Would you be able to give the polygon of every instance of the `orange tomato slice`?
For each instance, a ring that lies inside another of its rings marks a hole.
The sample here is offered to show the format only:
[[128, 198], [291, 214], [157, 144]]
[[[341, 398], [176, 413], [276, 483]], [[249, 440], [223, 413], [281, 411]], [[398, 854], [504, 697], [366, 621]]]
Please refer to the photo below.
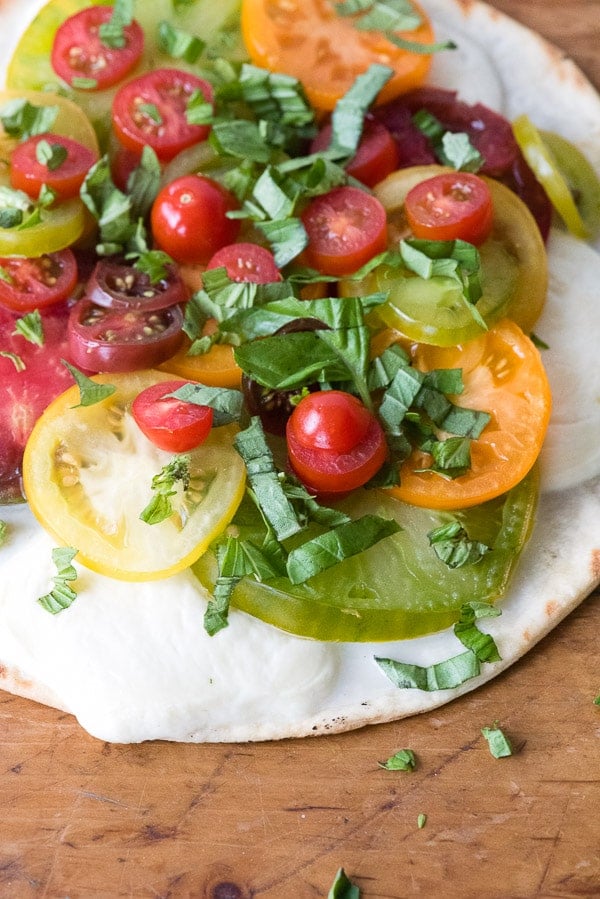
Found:
[[207, 353], [200, 355], [188, 355], [190, 341], [186, 338], [180, 350], [172, 357], [159, 366], [160, 370], [174, 374], [185, 379], [197, 381], [208, 386], [240, 389], [241, 385], [242, 372], [235, 361], [232, 346], [228, 344], [214, 344]]
[[[431, 55], [409, 52], [396, 46], [381, 32], [359, 30], [355, 25], [355, 16], [342, 16], [336, 13], [332, 0], [243, 0], [241, 15], [242, 34], [249, 55], [256, 65], [296, 77], [302, 82], [309, 100], [318, 109], [331, 110], [352, 85], [355, 79], [374, 63], [391, 67], [395, 72], [379, 95], [378, 102], [384, 102], [423, 83], [431, 64]], [[433, 30], [423, 9], [412, 3], [422, 22], [415, 30], [397, 33], [407, 40], [424, 44], [433, 43]]]
[[456, 509], [470, 507], [501, 495], [521, 481], [533, 466], [539, 454], [546, 431], [551, 411], [551, 392], [539, 351], [517, 325], [506, 319], [478, 338], [462, 346], [444, 348], [420, 344], [413, 349], [414, 364], [422, 371], [444, 368], [461, 368], [463, 374], [464, 390], [462, 395], [452, 398], [457, 405], [490, 413], [491, 419], [479, 438], [471, 442], [471, 470], [454, 480], [448, 480], [435, 473], [417, 471], [430, 466], [432, 457], [416, 449], [403, 464], [400, 471], [400, 485], [389, 489], [396, 498], [418, 506], [439, 509]]

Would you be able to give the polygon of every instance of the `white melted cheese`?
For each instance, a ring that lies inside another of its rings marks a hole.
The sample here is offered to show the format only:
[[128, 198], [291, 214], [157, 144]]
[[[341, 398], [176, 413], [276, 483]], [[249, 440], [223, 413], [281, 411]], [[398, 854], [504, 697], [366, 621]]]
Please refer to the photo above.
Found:
[[80, 567], [75, 587], [79, 596], [70, 608], [54, 616], [44, 610], [35, 600], [50, 590], [55, 572], [50, 558], [54, 544], [25, 508], [3, 510], [10, 529], [10, 540], [1, 551], [0, 610], [0, 659], [4, 665], [18, 667], [25, 675], [45, 685], [92, 735], [111, 742], [133, 742], [161, 738], [184, 741], [261, 739], [261, 729], [286, 731], [294, 721], [308, 717], [325, 702], [336, 680], [338, 647], [294, 638], [232, 609], [229, 627], [211, 639], [203, 628], [206, 595], [190, 571], [157, 582], [133, 583], [112, 580]]

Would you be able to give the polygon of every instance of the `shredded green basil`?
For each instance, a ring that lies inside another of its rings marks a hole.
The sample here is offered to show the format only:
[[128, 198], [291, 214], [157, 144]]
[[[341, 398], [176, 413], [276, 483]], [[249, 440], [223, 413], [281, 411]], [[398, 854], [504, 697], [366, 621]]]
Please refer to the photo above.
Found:
[[401, 749], [384, 762], [379, 762], [379, 767], [392, 771], [411, 771], [415, 769], [416, 765], [416, 758], [414, 752], [410, 749]]
[[513, 748], [510, 741], [503, 732], [497, 725], [496, 721], [492, 727], [486, 727], [482, 728], [481, 732], [488, 744], [491, 755], [495, 758], [501, 758], [513, 755]]
[[54, 587], [48, 594], [38, 598], [38, 602], [44, 609], [52, 614], [57, 614], [70, 607], [78, 595], [69, 584], [77, 578], [77, 571], [71, 563], [77, 554], [78, 550], [70, 547], [61, 547], [52, 549], [52, 559], [58, 573], [53, 577]]
[[15, 334], [19, 334], [29, 342], [40, 347], [44, 345], [44, 333], [42, 319], [38, 309], [26, 314], [15, 321]]
[[176, 484], [180, 483], [184, 492], [188, 489], [190, 482], [190, 457], [186, 453], [176, 457], [164, 466], [159, 473], [152, 478], [151, 486], [154, 496], [140, 514], [139, 519], [150, 525], [160, 523], [170, 517], [174, 511], [171, 498], [177, 494]]
[[333, 883], [328, 894], [328, 899], [360, 899], [360, 889], [349, 880], [343, 868], [340, 868], [337, 872]]
[[90, 406], [102, 401], [116, 392], [116, 386], [109, 384], [101, 384], [90, 378], [66, 360], [61, 359], [62, 363], [72, 375], [80, 391], [80, 401], [78, 405], [73, 408]]
[[9, 359], [13, 363], [14, 367], [17, 372], [21, 372], [26, 370], [26, 366], [24, 361], [19, 355], [9, 351], [0, 350], [0, 356]]
[[432, 530], [427, 534], [430, 544], [438, 557], [450, 568], [457, 568], [477, 563], [491, 548], [478, 541], [471, 540], [459, 521], [453, 520]]
[[24, 99], [15, 99], [7, 102], [0, 107], [0, 120], [6, 133], [20, 140], [25, 140], [33, 136], [51, 131], [59, 111], [58, 106], [46, 105], [37, 106]]

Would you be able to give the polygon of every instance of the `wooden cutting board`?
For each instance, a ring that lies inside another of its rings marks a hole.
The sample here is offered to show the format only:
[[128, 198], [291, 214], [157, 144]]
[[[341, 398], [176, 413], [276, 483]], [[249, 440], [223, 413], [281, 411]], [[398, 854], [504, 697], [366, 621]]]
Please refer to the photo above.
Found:
[[[300, 899], [326, 896], [338, 867], [343, 866], [366, 899], [399, 899], [412, 896], [501, 898], [600, 896], [600, 709], [592, 703], [599, 690], [600, 592], [596, 592], [522, 661], [488, 685], [439, 710], [417, 718], [339, 736], [256, 745], [176, 745], [159, 743], [131, 746], [106, 745], [86, 735], [70, 716], [0, 692], [0, 834], [0, 897], [202, 897], [206, 899]], [[494, 5], [537, 29], [571, 54], [600, 88], [600, 4], [595, 0], [496, 0]], [[518, 749], [510, 759], [494, 760], [479, 730], [497, 720]], [[414, 750], [419, 763], [412, 773], [383, 771], [377, 764], [404, 746]], [[416, 824], [421, 814], [428, 816], [424, 828]]]

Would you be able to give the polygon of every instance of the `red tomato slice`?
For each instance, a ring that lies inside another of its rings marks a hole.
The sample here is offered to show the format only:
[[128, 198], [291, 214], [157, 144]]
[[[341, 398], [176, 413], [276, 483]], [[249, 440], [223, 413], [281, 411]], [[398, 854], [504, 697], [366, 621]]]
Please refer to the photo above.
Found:
[[154, 445], [168, 452], [181, 453], [191, 451], [204, 442], [211, 430], [213, 419], [213, 411], [211, 407], [181, 401], [168, 395], [191, 381], [161, 381], [138, 394], [132, 405], [132, 414], [139, 428]]
[[239, 220], [227, 218], [227, 212], [239, 208], [236, 198], [216, 181], [200, 175], [191, 174], [176, 179], [164, 187], [156, 197], [151, 212], [151, 223], [156, 245], [180, 263], [205, 264], [222, 247], [235, 241], [240, 227]]
[[[374, 119], [366, 118], [363, 131], [355, 156], [344, 166], [350, 176], [360, 181], [369, 187], [373, 186], [397, 169], [399, 158], [398, 148], [389, 130], [380, 122]], [[328, 123], [319, 133], [311, 145], [311, 152], [319, 152], [328, 148], [331, 142], [332, 126]]]
[[[289, 459], [293, 470], [306, 487], [320, 495], [345, 493], [363, 485], [374, 476], [383, 464], [387, 456], [387, 446], [383, 431], [376, 418], [364, 407], [365, 416], [355, 407], [363, 405], [352, 396], [341, 391], [331, 391], [332, 397], [322, 403], [318, 398], [322, 396], [318, 393], [310, 394], [301, 400], [287, 422], [286, 435]], [[307, 408], [307, 414], [302, 409], [303, 403]]]
[[[44, 184], [56, 192], [58, 198], [63, 200], [79, 196], [80, 188], [90, 167], [97, 161], [98, 156], [87, 147], [67, 137], [48, 133], [34, 136], [17, 145], [11, 156], [10, 182], [13, 188], [22, 190], [33, 198], [37, 198]], [[66, 156], [61, 162], [54, 162], [55, 155], [50, 157], [49, 162], [40, 161], [45, 146], [49, 147], [52, 153], [56, 155], [56, 150], [66, 152]]]
[[84, 298], [72, 308], [68, 326], [69, 349], [71, 358], [76, 366], [91, 372], [116, 371], [123, 372], [155, 367], [176, 353], [183, 339], [183, 314], [179, 306], [153, 311], [131, 308], [122, 310], [103, 308]]
[[71, 250], [67, 248], [61, 251], [36, 257], [12, 257], [0, 258], [0, 304], [15, 312], [24, 313], [56, 304], [70, 297], [77, 283], [78, 273], [76, 258]]
[[408, 222], [414, 235], [418, 238], [429, 240], [450, 240], [461, 239], [477, 246], [483, 243], [490, 233], [493, 225], [493, 202], [490, 190], [484, 180], [473, 174], [461, 172], [448, 172], [422, 181], [409, 191], [405, 200], [405, 209]]
[[145, 145], [152, 147], [161, 161], [169, 161], [186, 148], [205, 139], [210, 131], [209, 126], [189, 124], [186, 117], [187, 102], [194, 93], [200, 92], [209, 103], [213, 100], [213, 88], [208, 82], [190, 73], [178, 69], [160, 68], [133, 79], [119, 89], [114, 99], [112, 113], [114, 131], [120, 143], [126, 148], [140, 153]]
[[387, 245], [386, 214], [382, 204], [373, 196], [357, 188], [345, 186], [337, 188], [312, 200], [302, 214], [302, 220], [308, 235], [309, 242], [305, 252], [308, 264], [325, 274], [336, 275], [347, 275], [353, 273], [375, 255], [385, 250]]
[[89, 90], [99, 90], [112, 86], [121, 80], [133, 69], [140, 59], [143, 51], [144, 37], [141, 27], [135, 20], [123, 28], [125, 43], [124, 47], [112, 47], [102, 41], [100, 34], [100, 26], [109, 22], [113, 13], [113, 6], [93, 6], [84, 9], [65, 20], [58, 28], [54, 40], [51, 56], [51, 63], [55, 72], [72, 87], [84, 87]]
[[[8, 356], [0, 356], [0, 419], [2, 423], [0, 430], [0, 503], [22, 501], [23, 497], [20, 483], [22, 456], [27, 439], [37, 419], [52, 400], [73, 383], [72, 376], [61, 363], [61, 358], [68, 358], [66, 326], [69, 311], [65, 303], [42, 311], [44, 342], [41, 347], [14, 333], [17, 315], [0, 306], [0, 344], [3, 353], [12, 353], [17, 357], [14, 361]], [[25, 368], [20, 369], [19, 360]]]
[[237, 282], [247, 282], [265, 284], [281, 280], [281, 275], [272, 253], [268, 249], [253, 243], [240, 242], [224, 246], [214, 254], [207, 264], [207, 269], [212, 269], [224, 267], [229, 278]]
[[165, 277], [153, 282], [148, 275], [132, 265], [103, 258], [95, 267], [86, 285], [86, 295], [88, 299], [100, 306], [116, 309], [136, 309], [154, 311], [188, 301], [190, 294], [182, 279], [174, 266], [167, 266]]

